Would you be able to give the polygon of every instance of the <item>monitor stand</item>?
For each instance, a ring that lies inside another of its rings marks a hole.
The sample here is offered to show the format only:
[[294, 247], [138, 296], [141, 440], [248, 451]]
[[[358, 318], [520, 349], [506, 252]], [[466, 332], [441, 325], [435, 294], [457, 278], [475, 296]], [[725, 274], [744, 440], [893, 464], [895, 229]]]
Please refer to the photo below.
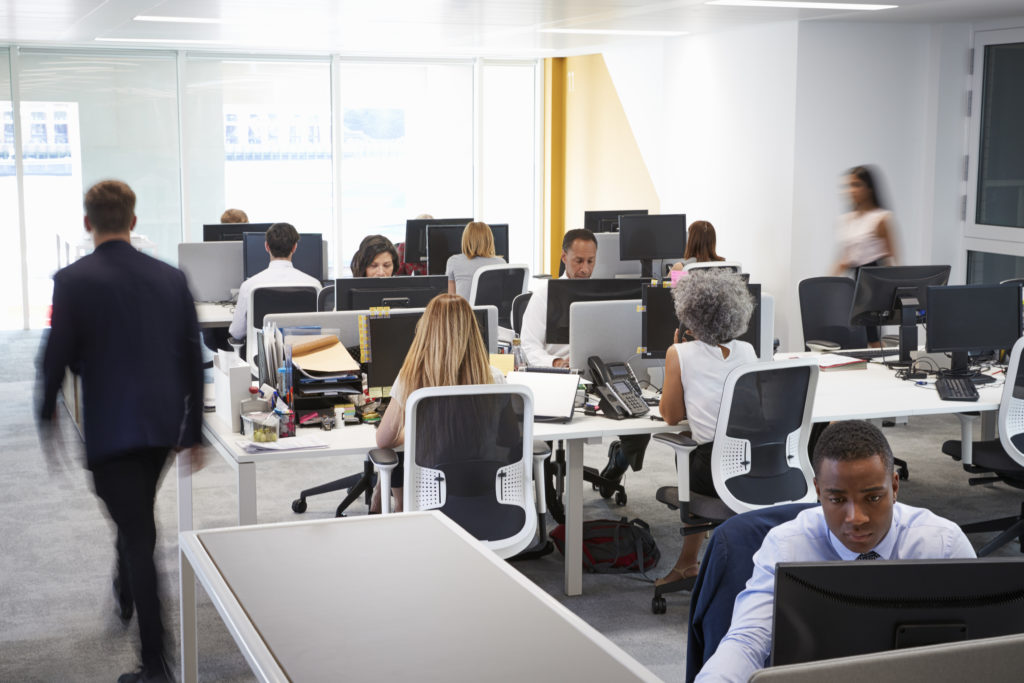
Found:
[[971, 373], [969, 356], [967, 352], [951, 352], [951, 362], [949, 370], [942, 373], [954, 377], [969, 377], [975, 385], [982, 385], [991, 383], [996, 381], [995, 377], [979, 373]]
[[899, 296], [901, 308], [901, 320], [899, 338], [899, 360], [889, 365], [904, 367], [908, 367], [912, 364], [911, 352], [918, 350], [917, 311], [920, 305], [915, 295], [905, 294]]
[[641, 263], [641, 278], [653, 279], [653, 259], [646, 258], [644, 259], [640, 259]]

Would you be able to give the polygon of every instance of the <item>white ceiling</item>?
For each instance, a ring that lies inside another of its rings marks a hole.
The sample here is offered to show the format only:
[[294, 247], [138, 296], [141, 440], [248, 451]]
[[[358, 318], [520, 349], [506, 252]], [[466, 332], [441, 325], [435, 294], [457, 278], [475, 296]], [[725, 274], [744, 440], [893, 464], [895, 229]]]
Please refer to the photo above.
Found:
[[[527, 57], [593, 53], [609, 43], [651, 39], [632, 36], [567, 35], [539, 32], [551, 28], [679, 31], [696, 34], [761, 23], [795, 20], [917, 22], [981, 21], [1024, 15], [1024, 0], [863, 0], [859, 2], [898, 4], [896, 9], [867, 12], [797, 9], [744, 8], [706, 5], [702, 0], [294, 0], [4, 0], [0, 8], [0, 43], [27, 45], [156, 46], [225, 50], [382, 55], [516, 56]], [[135, 21], [137, 15], [208, 18], [220, 23], [190, 24]]]

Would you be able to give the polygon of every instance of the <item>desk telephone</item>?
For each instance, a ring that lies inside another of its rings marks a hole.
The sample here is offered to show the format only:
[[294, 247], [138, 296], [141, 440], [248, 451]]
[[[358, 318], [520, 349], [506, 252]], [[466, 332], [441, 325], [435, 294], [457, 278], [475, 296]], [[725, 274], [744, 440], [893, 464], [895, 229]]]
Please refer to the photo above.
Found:
[[640, 416], [650, 411], [643, 399], [640, 387], [632, 371], [627, 364], [622, 362], [605, 364], [597, 355], [587, 358], [596, 391], [601, 396], [600, 407], [605, 416], [614, 419], [621, 419]]

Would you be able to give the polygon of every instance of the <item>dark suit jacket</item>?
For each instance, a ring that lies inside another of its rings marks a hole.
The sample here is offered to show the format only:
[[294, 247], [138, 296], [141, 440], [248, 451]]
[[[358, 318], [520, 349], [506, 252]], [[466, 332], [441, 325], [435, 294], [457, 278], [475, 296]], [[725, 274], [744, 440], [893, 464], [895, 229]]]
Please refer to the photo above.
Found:
[[191, 446], [201, 439], [203, 376], [197, 316], [183, 272], [140, 252], [123, 240], [103, 242], [93, 253], [57, 272], [54, 278], [52, 322], [43, 360], [42, 420], [53, 417], [57, 393], [68, 366], [82, 378], [86, 453], [89, 468], [118, 455], [139, 448]]

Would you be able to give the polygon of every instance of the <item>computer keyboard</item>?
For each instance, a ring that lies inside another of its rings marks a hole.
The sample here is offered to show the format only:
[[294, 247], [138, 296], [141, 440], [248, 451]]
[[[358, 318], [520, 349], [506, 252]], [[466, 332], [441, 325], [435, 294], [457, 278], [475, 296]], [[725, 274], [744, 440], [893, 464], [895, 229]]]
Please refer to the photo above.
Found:
[[935, 386], [941, 400], [958, 401], [977, 401], [979, 397], [976, 387], [970, 378], [962, 377], [940, 377], [936, 382]]

